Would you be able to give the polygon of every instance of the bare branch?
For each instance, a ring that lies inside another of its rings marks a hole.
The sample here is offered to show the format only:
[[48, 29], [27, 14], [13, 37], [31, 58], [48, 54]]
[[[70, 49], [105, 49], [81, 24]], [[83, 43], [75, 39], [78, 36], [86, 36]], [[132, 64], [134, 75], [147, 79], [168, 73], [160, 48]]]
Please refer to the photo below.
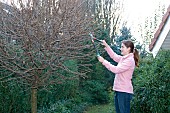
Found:
[[[53, 83], [60, 83], [65, 80], [76, 79], [80, 77], [85, 77], [86, 73], [90, 71], [89, 65], [90, 66], [89, 62], [82, 64], [78, 64], [80, 60], [86, 61], [90, 61], [91, 58], [94, 51], [91, 51], [92, 45], [88, 43], [89, 41], [88, 33], [93, 23], [93, 17], [86, 15], [90, 13], [86, 8], [83, 7], [84, 3], [80, 0], [47, 0], [43, 1], [37, 0], [32, 1], [28, 0], [25, 4], [22, 0], [19, 0], [19, 7], [14, 5], [10, 6], [0, 3], [0, 23], [0, 67], [5, 69], [14, 74], [16, 76], [10, 75], [0, 77], [0, 81], [19, 80], [24, 80], [25, 84], [29, 84], [30, 86], [41, 87], [48, 84]], [[68, 67], [70, 65], [75, 65], [76, 69]], [[84, 70], [79, 71], [79, 67], [84, 67]], [[67, 64], [67, 62], [71, 62], [74, 64]], [[67, 76], [69, 72], [72, 76]], [[66, 75], [63, 73], [67, 73]]]

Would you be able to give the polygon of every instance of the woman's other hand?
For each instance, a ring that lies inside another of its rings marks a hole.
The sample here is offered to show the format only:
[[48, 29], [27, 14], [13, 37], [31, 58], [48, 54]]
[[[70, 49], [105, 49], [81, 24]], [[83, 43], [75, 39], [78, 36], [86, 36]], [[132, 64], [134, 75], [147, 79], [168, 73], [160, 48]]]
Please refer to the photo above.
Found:
[[99, 62], [103, 63], [105, 59], [103, 57], [99, 56], [98, 57]]

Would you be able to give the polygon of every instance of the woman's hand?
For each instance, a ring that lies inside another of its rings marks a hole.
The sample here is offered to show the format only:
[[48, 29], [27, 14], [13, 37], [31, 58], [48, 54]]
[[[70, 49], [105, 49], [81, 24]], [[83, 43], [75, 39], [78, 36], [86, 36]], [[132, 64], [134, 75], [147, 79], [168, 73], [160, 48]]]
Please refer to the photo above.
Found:
[[103, 57], [99, 56], [98, 57], [99, 62], [103, 63], [105, 59]]
[[101, 40], [102, 43], [100, 43], [106, 47], [110, 46], [106, 43], [106, 41], [105, 40]]

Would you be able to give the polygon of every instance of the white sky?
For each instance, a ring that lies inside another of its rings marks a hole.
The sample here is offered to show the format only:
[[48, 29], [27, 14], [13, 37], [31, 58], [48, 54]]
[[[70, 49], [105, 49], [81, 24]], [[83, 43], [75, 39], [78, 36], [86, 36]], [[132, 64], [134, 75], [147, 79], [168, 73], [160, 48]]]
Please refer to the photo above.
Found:
[[[144, 23], [145, 19], [151, 15], [154, 14], [154, 11], [157, 7], [158, 9], [159, 3], [163, 5], [165, 5], [165, 10], [167, 10], [167, 9], [170, 4], [170, 0], [124, 0], [124, 15], [123, 13], [124, 20], [128, 21], [127, 22], [127, 26], [131, 28], [131, 32], [136, 32], [134, 31], [138, 29], [135, 29], [139, 24]], [[134, 35], [138, 35], [136, 34], [131, 34]]]

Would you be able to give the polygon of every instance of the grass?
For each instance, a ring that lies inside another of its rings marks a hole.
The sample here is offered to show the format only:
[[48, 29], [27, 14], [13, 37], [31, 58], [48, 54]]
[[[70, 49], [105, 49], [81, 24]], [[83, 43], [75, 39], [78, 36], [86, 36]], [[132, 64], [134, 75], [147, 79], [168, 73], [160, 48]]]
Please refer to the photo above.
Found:
[[111, 104], [101, 105], [99, 105], [93, 106], [87, 109], [88, 110], [83, 113], [116, 113], [114, 107], [113, 103], [109, 103]]
[[116, 113], [114, 103], [113, 99], [114, 101], [113, 97], [114, 93], [112, 90], [109, 95], [110, 99], [110, 100], [109, 104], [105, 104], [92, 106], [90, 107], [84, 112], [82, 113]]

